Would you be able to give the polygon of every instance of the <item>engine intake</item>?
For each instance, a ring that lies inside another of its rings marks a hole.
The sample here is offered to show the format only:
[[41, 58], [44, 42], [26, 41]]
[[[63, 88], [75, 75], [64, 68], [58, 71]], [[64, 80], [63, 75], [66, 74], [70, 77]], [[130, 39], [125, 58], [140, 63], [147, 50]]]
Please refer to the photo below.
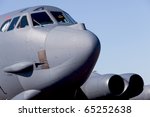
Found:
[[121, 77], [126, 81], [124, 82], [129, 82], [124, 84], [127, 85], [124, 87], [126, 87], [124, 91], [120, 96], [120, 99], [129, 99], [138, 95], [143, 91], [144, 82], [141, 76], [140, 75], [131, 73], [132, 74], [122, 74]]
[[88, 79], [81, 87], [82, 90], [89, 100], [90, 99], [97, 99], [105, 97], [116, 96], [121, 94], [124, 90], [124, 80], [120, 77], [122, 76], [111, 74], [101, 75], [96, 73], [92, 73], [90, 77]]

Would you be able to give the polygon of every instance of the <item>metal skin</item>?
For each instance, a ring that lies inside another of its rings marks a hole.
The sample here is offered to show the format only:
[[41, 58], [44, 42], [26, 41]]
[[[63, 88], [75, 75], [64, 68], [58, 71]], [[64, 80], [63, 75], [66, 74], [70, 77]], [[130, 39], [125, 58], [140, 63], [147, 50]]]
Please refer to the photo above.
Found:
[[[88, 99], [110, 99], [119, 100], [136, 99], [149, 99], [149, 88], [150, 90], [149, 86], [144, 86], [144, 83], [142, 77], [136, 74], [132, 73], [128, 73], [119, 75], [113, 74], [109, 74], [101, 75], [95, 72], [93, 72], [88, 79], [81, 87], [81, 89], [87, 98]], [[143, 87], [144, 87], [144, 89], [143, 91]]]
[[88, 79], [81, 87], [82, 91], [84, 92], [88, 99], [115, 99], [112, 97], [120, 96], [121, 92], [122, 93], [124, 89], [124, 81], [119, 75], [111, 74], [100, 75], [100, 74], [93, 72]]
[[[6, 17], [11, 17], [27, 15], [28, 20], [30, 25], [28, 27], [20, 29], [15, 28], [14, 30], [6, 32], [0, 32], [0, 68], [0, 99], [36, 99], [70, 99], [74, 94], [75, 90], [81, 86], [87, 79], [96, 63], [100, 52], [100, 44], [99, 40], [96, 35], [89, 31], [85, 29], [84, 24], [67, 24], [59, 25], [54, 19], [54, 24], [47, 25], [43, 26], [34, 27], [30, 18], [30, 14], [38, 11], [33, 10], [42, 7], [43, 7], [45, 12], [49, 13], [49, 11], [62, 11], [61, 9], [54, 7], [46, 6], [39, 6], [21, 10], [20, 10], [1, 16], [0, 25], [4, 22]], [[42, 66], [46, 63], [46, 67]], [[40, 61], [43, 59], [43, 62]], [[51, 16], [51, 14], [48, 15]]]
[[[140, 94], [142, 92], [144, 83], [142, 79], [139, 75], [133, 74], [125, 74], [121, 75], [109, 74], [102, 75], [92, 72], [100, 53], [101, 46], [98, 37], [87, 29], [83, 23], [69, 22], [71, 23], [59, 23], [52, 14], [52, 12], [59, 12], [66, 13], [66, 12], [58, 8], [50, 6], [37, 6], [19, 10], [6, 14], [0, 16], [0, 26], [2, 26], [4, 22], [10, 19], [20, 16], [20, 18], [13, 30], [8, 30], [4, 32], [1, 29], [0, 34], [0, 99], [6, 100], [6, 99], [10, 100], [45, 99], [129, 99]], [[41, 12], [45, 12], [49, 16], [53, 23], [45, 25], [42, 25], [36, 21], [39, 26], [34, 26], [33, 20], [31, 16], [34, 13], [38, 13]], [[18, 28], [19, 22], [23, 16], [26, 16], [28, 21], [29, 26], [22, 28]]]
[[150, 85], [145, 85], [144, 88], [143, 92], [137, 96], [136, 96], [130, 99], [133, 100], [150, 100]]
[[141, 94], [142, 90], [143, 92], [144, 82], [141, 76], [137, 74], [131, 73], [125, 73], [127, 74], [123, 74], [119, 75], [124, 79], [125, 88], [123, 92], [118, 98], [121, 99], [129, 99], [134, 97], [140, 94]]

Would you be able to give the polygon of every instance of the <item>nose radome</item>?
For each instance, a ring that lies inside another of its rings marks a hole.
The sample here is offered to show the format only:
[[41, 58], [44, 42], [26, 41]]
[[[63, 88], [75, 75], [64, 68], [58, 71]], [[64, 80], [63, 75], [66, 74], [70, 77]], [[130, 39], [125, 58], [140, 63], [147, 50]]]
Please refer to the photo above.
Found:
[[93, 54], [98, 50], [100, 50], [100, 44], [99, 40], [96, 35], [91, 32], [87, 31], [84, 31], [84, 33], [82, 33], [75, 38], [77, 38], [76, 41], [77, 39], [76, 45], [78, 52], [78, 53], [80, 56], [81, 57], [82, 56], [86, 58], [87, 56], [87, 58], [92, 54]]
[[61, 64], [70, 59], [74, 58], [78, 58], [82, 60], [88, 59], [89, 57], [95, 53], [95, 54], [99, 54], [100, 48], [100, 44], [99, 40], [96, 35], [89, 31], [85, 30], [74, 30], [70, 28], [64, 28], [60, 27], [53, 30], [48, 34], [45, 44], [46, 42], [46, 45], [47, 57], [50, 63], [53, 67]]

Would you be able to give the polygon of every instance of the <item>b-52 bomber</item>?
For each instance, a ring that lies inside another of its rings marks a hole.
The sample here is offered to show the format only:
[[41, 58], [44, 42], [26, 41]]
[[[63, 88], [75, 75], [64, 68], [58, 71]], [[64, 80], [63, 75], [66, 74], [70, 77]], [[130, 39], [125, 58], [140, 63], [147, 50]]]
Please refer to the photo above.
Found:
[[144, 83], [142, 78], [139, 74], [129, 73], [119, 75], [115, 74], [109, 74], [101, 75], [96, 72], [93, 72], [93, 69], [96, 63], [99, 56], [101, 47], [100, 42], [97, 36], [93, 33], [87, 29], [84, 23], [77, 23], [69, 14], [62, 10], [56, 7], [50, 6], [36, 6], [34, 7], [26, 8], [2, 15], [0, 17], [0, 86], [0, 100], [16, 100], [49, 99], [118, 99], [131, 99], [139, 95], [143, 91]]

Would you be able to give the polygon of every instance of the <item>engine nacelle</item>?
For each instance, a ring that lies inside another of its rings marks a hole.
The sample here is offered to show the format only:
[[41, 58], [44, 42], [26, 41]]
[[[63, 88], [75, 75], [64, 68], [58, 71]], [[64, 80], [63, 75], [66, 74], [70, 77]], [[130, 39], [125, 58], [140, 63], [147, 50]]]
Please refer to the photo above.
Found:
[[89, 99], [98, 99], [102, 97], [116, 96], [121, 94], [124, 90], [124, 80], [118, 75], [111, 74], [101, 75], [97, 73], [92, 73], [85, 83], [81, 86], [81, 89], [87, 97]]
[[131, 98], [133, 100], [150, 100], [150, 85], [146, 85], [145, 87], [144, 85], [144, 89], [142, 93], [135, 97]]
[[144, 82], [141, 76], [137, 74], [131, 73], [126, 73], [128, 74], [123, 74], [119, 75], [124, 79], [125, 88], [124, 91], [119, 97], [119, 99], [129, 99], [138, 95], [143, 91]]

